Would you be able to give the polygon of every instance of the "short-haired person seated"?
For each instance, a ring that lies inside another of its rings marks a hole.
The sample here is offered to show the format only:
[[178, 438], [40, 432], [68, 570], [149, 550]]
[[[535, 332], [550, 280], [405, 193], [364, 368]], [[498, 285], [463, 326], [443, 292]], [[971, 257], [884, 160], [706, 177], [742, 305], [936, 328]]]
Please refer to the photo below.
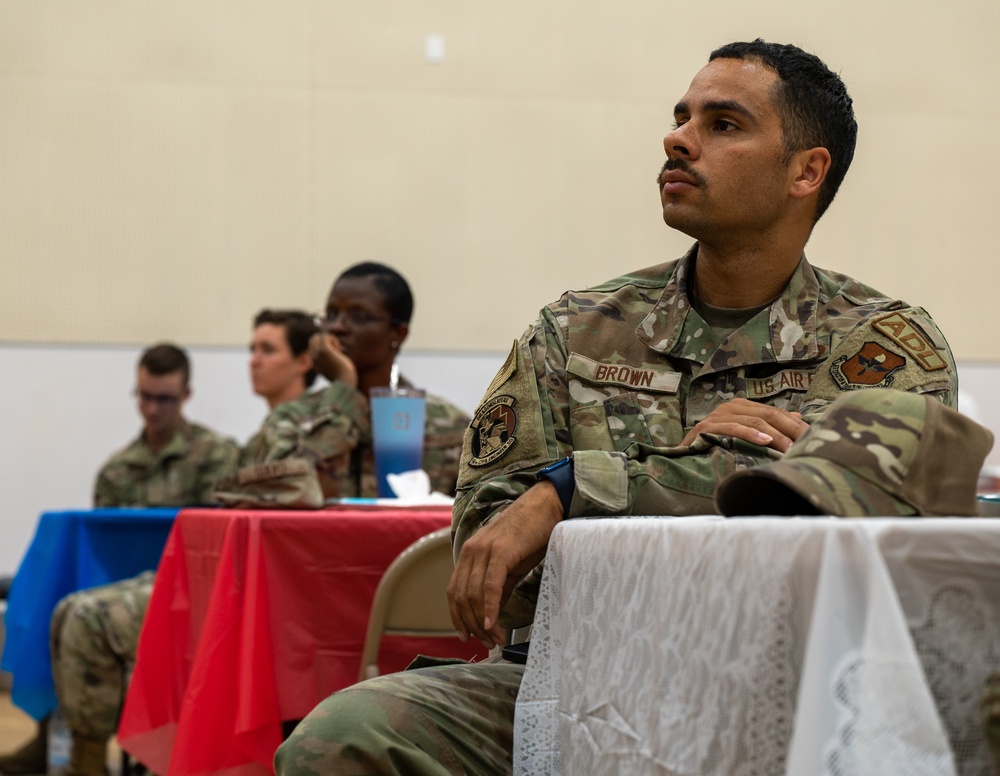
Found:
[[[453, 526], [456, 566], [446, 594], [458, 632], [493, 646], [503, 643], [506, 629], [531, 624], [549, 537], [560, 520], [592, 516], [712, 514], [714, 488], [726, 475], [781, 458], [840, 396], [878, 387], [918, 394], [925, 400], [954, 406], [957, 390], [956, 368], [945, 339], [926, 311], [883, 294], [853, 279], [811, 266], [803, 252], [815, 224], [832, 201], [853, 157], [857, 128], [850, 96], [840, 78], [814, 56], [793, 46], [754, 41], [717, 48], [673, 109], [675, 124], [664, 137], [665, 162], [656, 180], [665, 223], [696, 240], [680, 260], [632, 272], [594, 288], [570, 292], [544, 309], [513, 348], [485, 395], [465, 438]], [[330, 774], [482, 775], [512, 773], [513, 715], [524, 666], [494, 659], [480, 663], [422, 667], [358, 683], [327, 698], [302, 721], [275, 756], [279, 776]]]

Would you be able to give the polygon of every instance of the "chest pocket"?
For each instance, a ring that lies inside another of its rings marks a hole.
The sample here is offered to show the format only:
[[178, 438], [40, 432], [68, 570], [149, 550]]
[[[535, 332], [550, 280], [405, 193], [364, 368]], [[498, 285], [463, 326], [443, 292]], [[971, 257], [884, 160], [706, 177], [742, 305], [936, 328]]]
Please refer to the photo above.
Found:
[[610, 397], [604, 403], [608, 428], [616, 450], [623, 450], [633, 442], [650, 445], [653, 441], [636, 394], [632, 393], [625, 393], [618, 396]]
[[[569, 386], [572, 401], [570, 415], [572, 444], [575, 448], [623, 451], [633, 443], [662, 446], [677, 443], [683, 435], [676, 394], [681, 382], [681, 375], [661, 366], [636, 368], [604, 365], [574, 353], [568, 360], [567, 371], [570, 375]], [[634, 384], [642, 390], [628, 390]]]

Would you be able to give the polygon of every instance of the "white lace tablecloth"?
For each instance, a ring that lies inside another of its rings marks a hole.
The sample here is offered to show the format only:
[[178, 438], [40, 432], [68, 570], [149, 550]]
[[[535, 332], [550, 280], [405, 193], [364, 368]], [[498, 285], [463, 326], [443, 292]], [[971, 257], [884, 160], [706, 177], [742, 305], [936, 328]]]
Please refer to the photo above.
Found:
[[557, 527], [549, 548], [529, 659], [516, 710], [514, 764], [516, 775], [726, 776], [757, 775], [903, 776], [995, 773], [977, 718], [978, 695], [988, 674], [1000, 668], [1000, 521], [979, 519], [729, 519], [702, 517], [575, 520]]

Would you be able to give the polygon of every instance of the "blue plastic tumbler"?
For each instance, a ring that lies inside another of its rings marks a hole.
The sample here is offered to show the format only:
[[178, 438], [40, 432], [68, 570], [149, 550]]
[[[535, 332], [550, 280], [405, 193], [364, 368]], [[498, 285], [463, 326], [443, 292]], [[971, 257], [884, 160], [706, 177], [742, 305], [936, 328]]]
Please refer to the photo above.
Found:
[[387, 475], [420, 469], [422, 465], [425, 415], [425, 392], [421, 389], [378, 387], [371, 389], [370, 396], [373, 441], [376, 466], [378, 497], [390, 498], [396, 495], [388, 484]]

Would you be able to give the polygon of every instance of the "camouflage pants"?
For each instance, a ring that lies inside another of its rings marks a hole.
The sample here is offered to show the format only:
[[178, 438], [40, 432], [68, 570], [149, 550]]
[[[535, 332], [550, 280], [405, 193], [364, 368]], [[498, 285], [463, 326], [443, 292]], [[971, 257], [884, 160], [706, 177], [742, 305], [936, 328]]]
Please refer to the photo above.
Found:
[[50, 641], [53, 674], [58, 701], [68, 726], [74, 734], [90, 738], [109, 738], [116, 730], [127, 683], [127, 676], [135, 659], [139, 634], [152, 590], [154, 572], [145, 572], [138, 577], [68, 595], [58, 603], [51, 621]]
[[1000, 769], [1000, 672], [993, 674], [987, 679], [980, 698], [980, 719], [982, 723], [986, 740], [993, 754], [998, 767]]
[[329, 774], [344, 776], [403, 774], [410, 776], [477, 776], [512, 774], [512, 755], [514, 706], [525, 666], [503, 662], [471, 664], [457, 664], [409, 670], [372, 679], [347, 688], [325, 699], [306, 717], [276, 753], [275, 769], [278, 776]]

